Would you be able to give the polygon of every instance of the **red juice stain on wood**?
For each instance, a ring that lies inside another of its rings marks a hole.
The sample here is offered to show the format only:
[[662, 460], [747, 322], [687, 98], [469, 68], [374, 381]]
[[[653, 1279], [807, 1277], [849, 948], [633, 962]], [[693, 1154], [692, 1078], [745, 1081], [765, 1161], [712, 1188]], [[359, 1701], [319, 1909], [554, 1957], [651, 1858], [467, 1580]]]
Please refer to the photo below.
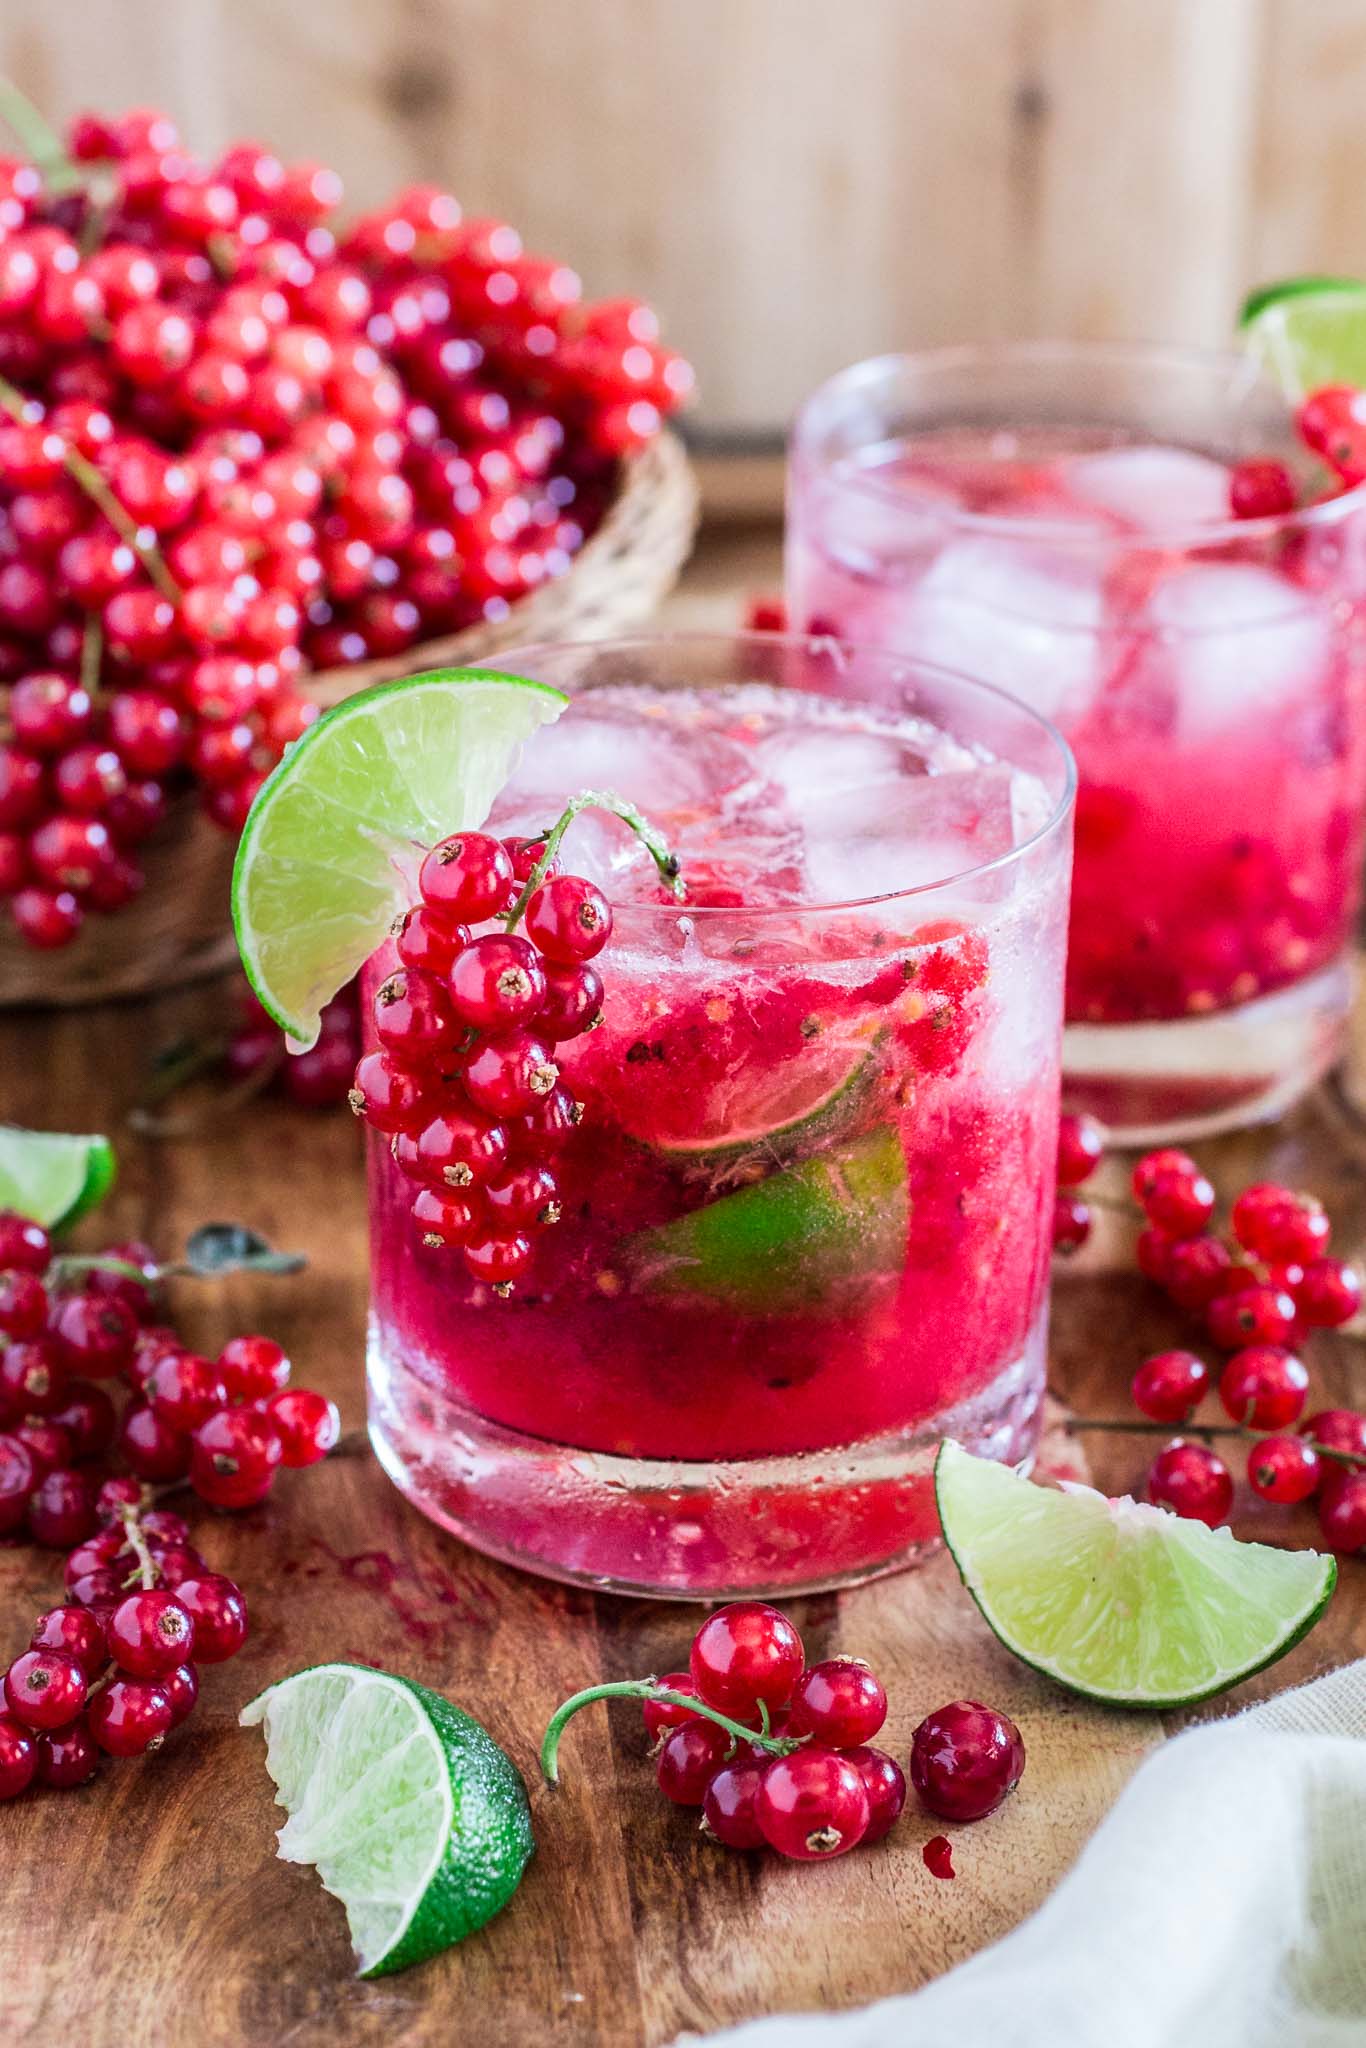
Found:
[[938, 1835], [925, 1842], [922, 1849], [922, 1859], [931, 1874], [940, 1879], [953, 1879], [955, 1875], [952, 1860], [952, 1844], [946, 1836]]

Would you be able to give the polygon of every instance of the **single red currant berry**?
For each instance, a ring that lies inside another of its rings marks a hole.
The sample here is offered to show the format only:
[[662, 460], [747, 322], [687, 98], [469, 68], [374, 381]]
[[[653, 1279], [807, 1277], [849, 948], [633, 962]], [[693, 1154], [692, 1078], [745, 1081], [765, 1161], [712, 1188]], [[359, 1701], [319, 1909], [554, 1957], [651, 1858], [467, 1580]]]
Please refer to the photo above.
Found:
[[501, 1125], [471, 1110], [453, 1109], [434, 1117], [421, 1131], [416, 1147], [421, 1178], [461, 1192], [486, 1181], [505, 1162], [508, 1141]]
[[1317, 1491], [1322, 1477], [1323, 1465], [1318, 1453], [1300, 1436], [1274, 1435], [1263, 1439], [1249, 1450], [1247, 1468], [1249, 1484], [1260, 1497], [1274, 1503], [1292, 1505], [1304, 1501]]
[[164, 1544], [182, 1544], [189, 1541], [189, 1527], [184, 1517], [172, 1511], [161, 1509], [154, 1509], [141, 1516], [141, 1526], [147, 1542], [153, 1547]]
[[165, 1355], [159, 1359], [144, 1382], [144, 1393], [154, 1413], [172, 1429], [187, 1435], [228, 1402], [228, 1391], [220, 1370], [208, 1360], [193, 1354], [183, 1352]]
[[1355, 1555], [1366, 1551], [1366, 1471], [1340, 1469], [1327, 1473], [1318, 1504], [1319, 1519], [1324, 1538], [1334, 1551], [1343, 1555]]
[[73, 1453], [77, 1462], [99, 1456], [112, 1445], [116, 1429], [117, 1416], [111, 1399], [102, 1387], [91, 1385], [81, 1386], [51, 1418], [55, 1424], [68, 1432], [73, 1442]]
[[108, 1651], [103, 1625], [87, 1608], [72, 1604], [65, 1604], [48, 1611], [39, 1617], [30, 1639], [30, 1647], [37, 1650], [58, 1650], [76, 1660], [88, 1680], [96, 1677], [108, 1661]]
[[64, 1728], [43, 1733], [37, 1741], [38, 1779], [40, 1783], [61, 1789], [74, 1789], [86, 1783], [95, 1775], [99, 1761], [99, 1752], [85, 1720], [81, 1719]]
[[1233, 1203], [1231, 1221], [1234, 1236], [1246, 1249], [1262, 1256], [1273, 1256], [1263, 1241], [1263, 1230], [1266, 1220], [1277, 1211], [1298, 1207], [1299, 1198], [1293, 1189], [1278, 1183], [1252, 1183], [1241, 1191]]
[[1150, 1466], [1147, 1485], [1149, 1499], [1156, 1505], [1167, 1507], [1183, 1518], [1202, 1520], [1213, 1527], [1224, 1521], [1233, 1502], [1233, 1480], [1224, 1462], [1205, 1446], [1177, 1439], [1161, 1451]]
[[512, 1030], [492, 1035], [478, 1043], [464, 1070], [464, 1086], [472, 1102], [489, 1115], [498, 1118], [522, 1115], [554, 1090], [560, 1074], [545, 1042], [525, 1030]]
[[1366, 1416], [1356, 1411], [1334, 1409], [1313, 1413], [1299, 1424], [1298, 1434], [1321, 1450], [1342, 1452], [1351, 1457], [1366, 1458]]
[[686, 1806], [701, 1806], [709, 1783], [724, 1763], [731, 1748], [731, 1737], [716, 1724], [701, 1718], [695, 1718], [680, 1723], [665, 1734], [656, 1759], [656, 1775], [660, 1790], [673, 1803]]
[[454, 1192], [422, 1187], [411, 1204], [411, 1215], [417, 1227], [422, 1244], [428, 1249], [439, 1250], [464, 1246], [484, 1220], [472, 1201]]
[[158, 1678], [158, 1685], [164, 1690], [172, 1706], [172, 1727], [179, 1725], [192, 1711], [198, 1699], [199, 1685], [197, 1670], [193, 1664], [185, 1663]]
[[887, 1835], [903, 1811], [907, 1794], [906, 1778], [900, 1767], [891, 1756], [876, 1748], [858, 1746], [845, 1751], [846, 1760], [859, 1768], [869, 1798], [869, 1821], [861, 1840], [862, 1846], [869, 1846]]
[[1089, 1238], [1092, 1226], [1092, 1216], [1090, 1208], [1084, 1200], [1060, 1189], [1055, 1196], [1052, 1225], [1052, 1243], [1054, 1251], [1063, 1255], [1071, 1254], [1080, 1248]]
[[375, 1128], [389, 1136], [401, 1131], [416, 1132], [427, 1119], [424, 1084], [418, 1076], [394, 1064], [383, 1053], [371, 1052], [364, 1055], [356, 1067], [348, 1101], [354, 1113]]
[[548, 1167], [527, 1162], [506, 1167], [488, 1182], [484, 1191], [487, 1208], [491, 1219], [499, 1229], [536, 1229], [548, 1227], [559, 1221], [561, 1214], [558, 1185], [554, 1175]]
[[118, 1676], [91, 1701], [88, 1717], [91, 1732], [98, 1745], [111, 1755], [122, 1757], [136, 1756], [159, 1747], [173, 1724], [172, 1704], [165, 1688], [155, 1680]]
[[1223, 1291], [1226, 1275], [1232, 1264], [1231, 1254], [1219, 1239], [1211, 1237], [1196, 1237], [1187, 1240], [1170, 1243], [1164, 1255], [1164, 1285], [1174, 1301], [1180, 1306], [1192, 1312], [1203, 1310], [1218, 1292]]
[[566, 1041], [592, 1029], [600, 1022], [604, 997], [603, 979], [590, 964], [562, 965], [548, 961], [544, 966], [545, 994], [536, 1020], [538, 1032], [553, 1043]]
[[0, 1714], [0, 1801], [18, 1796], [32, 1783], [38, 1765], [38, 1743], [31, 1732], [10, 1715]]
[[1095, 1171], [1104, 1156], [1105, 1144], [1105, 1129], [1091, 1115], [1064, 1113], [1059, 1120], [1056, 1179], [1060, 1187], [1074, 1187], [1082, 1185]]
[[249, 1334], [231, 1339], [224, 1347], [217, 1360], [217, 1369], [230, 1398], [244, 1400], [264, 1399], [283, 1389], [290, 1379], [291, 1363], [283, 1347], [273, 1340], [261, 1335]]
[[887, 1701], [883, 1685], [864, 1661], [849, 1657], [835, 1657], [804, 1670], [793, 1693], [788, 1723], [789, 1733], [814, 1737], [817, 1743], [840, 1750], [867, 1744], [880, 1729], [886, 1719]]
[[1172, 1148], [1162, 1148], [1143, 1155], [1132, 1170], [1131, 1183], [1135, 1197], [1142, 1207], [1149, 1190], [1156, 1179], [1166, 1173], [1175, 1173], [1191, 1178], [1200, 1178], [1200, 1170], [1195, 1161], [1183, 1151]]
[[1154, 1354], [1141, 1364], [1134, 1377], [1131, 1390], [1135, 1404], [1146, 1417], [1163, 1424], [1188, 1421], [1209, 1389], [1210, 1373], [1204, 1362], [1194, 1354], [1181, 1349]]
[[1259, 1430], [1280, 1430], [1296, 1422], [1303, 1412], [1309, 1381], [1308, 1371], [1299, 1356], [1276, 1346], [1255, 1346], [1235, 1352], [1226, 1362], [1220, 1381], [1219, 1393], [1225, 1410], [1234, 1421]]
[[202, 1499], [215, 1506], [232, 1510], [256, 1504], [268, 1494], [283, 1455], [280, 1434], [270, 1418], [244, 1408], [224, 1410], [210, 1417], [194, 1434], [190, 1471], [191, 1484]]
[[558, 1151], [584, 1120], [583, 1105], [574, 1099], [563, 1086], [557, 1086], [522, 1116], [510, 1122], [506, 1129], [509, 1155], [521, 1160], [539, 1160]]
[[47, 1326], [49, 1307], [48, 1295], [41, 1281], [31, 1271], [0, 1272], [0, 1334], [11, 1340], [27, 1341], [40, 1337]]
[[27, 1522], [30, 1534], [38, 1544], [57, 1549], [69, 1549], [91, 1535], [96, 1526], [92, 1483], [85, 1475], [76, 1471], [59, 1469], [42, 1477], [29, 1502]]
[[435, 978], [413, 969], [402, 969], [382, 983], [374, 999], [374, 1025], [382, 1047], [400, 1064], [415, 1068], [439, 1061], [451, 1052], [460, 1037], [460, 1028], [447, 992]]
[[749, 1601], [730, 1604], [708, 1617], [695, 1634], [690, 1653], [690, 1670], [701, 1697], [710, 1705], [740, 1720], [755, 1717], [761, 1700], [772, 1713], [788, 1703], [804, 1668], [803, 1646], [797, 1630], [782, 1612], [764, 1603]]
[[9, 1667], [3, 1684], [8, 1711], [27, 1728], [53, 1729], [71, 1722], [86, 1704], [87, 1683], [82, 1666], [75, 1657], [61, 1650], [31, 1649], [18, 1656]]
[[148, 1405], [133, 1403], [125, 1410], [120, 1422], [117, 1442], [120, 1453], [134, 1475], [141, 1480], [159, 1482], [183, 1478], [190, 1468], [191, 1439], [167, 1425]]
[[115, 1548], [122, 1547], [124, 1540], [123, 1516], [122, 1511], [125, 1507], [140, 1508], [143, 1501], [143, 1486], [139, 1479], [122, 1475], [115, 1475], [103, 1481], [96, 1497], [96, 1511], [98, 1520], [116, 1539]]
[[318, 1462], [334, 1448], [340, 1437], [340, 1417], [336, 1404], [320, 1393], [309, 1389], [292, 1388], [271, 1396], [266, 1404], [266, 1413], [280, 1437], [283, 1466], [299, 1470]]
[[123, 1671], [140, 1678], [159, 1678], [190, 1658], [194, 1649], [194, 1624], [188, 1610], [172, 1592], [156, 1589], [133, 1592], [115, 1608], [105, 1627], [110, 1655]]
[[541, 1008], [547, 986], [539, 954], [527, 940], [515, 934], [497, 933], [472, 940], [456, 955], [448, 978], [452, 1005], [463, 1022], [481, 1030], [499, 1031], [533, 1018]]
[[122, 1599], [125, 1588], [120, 1568], [103, 1566], [69, 1582], [67, 1589], [73, 1601], [92, 1610], [97, 1617], [101, 1617]]
[[868, 1791], [859, 1766], [833, 1750], [813, 1745], [771, 1762], [764, 1770], [755, 1811], [765, 1841], [780, 1854], [798, 1860], [821, 1860], [849, 1851], [863, 1838], [868, 1826], [870, 1811]]
[[189, 1611], [195, 1625], [195, 1656], [198, 1663], [216, 1663], [234, 1656], [246, 1641], [248, 1633], [248, 1619], [245, 1599], [237, 1585], [223, 1575], [208, 1573], [197, 1579], [182, 1580], [176, 1589], [176, 1596]]
[[758, 1820], [758, 1798], [766, 1767], [755, 1761], [740, 1760], [723, 1766], [712, 1778], [703, 1795], [701, 1831], [710, 1839], [734, 1849], [750, 1849], [764, 1847], [765, 1838]]
[[1025, 1748], [1018, 1727], [1005, 1715], [976, 1701], [957, 1701], [930, 1714], [916, 1729], [912, 1742], [910, 1778], [923, 1805], [939, 1817], [956, 1821], [974, 1821], [994, 1811], [1019, 1782], [1025, 1763]]
[[1295, 481], [1287, 466], [1279, 460], [1267, 458], [1247, 458], [1234, 465], [1229, 475], [1229, 502], [1232, 515], [1238, 519], [1256, 519], [1282, 516], [1294, 510], [1297, 498]]
[[[643, 1703], [643, 1718], [647, 1734], [653, 1741], [667, 1730], [698, 1718], [689, 1708], [647, 1698]], [[697, 1689], [689, 1673], [670, 1672], [665, 1674], [656, 1681], [660, 1688], [694, 1697], [698, 1697]]]
[[1163, 1231], [1153, 1228], [1147, 1228], [1139, 1233], [1136, 1245], [1136, 1261], [1141, 1273], [1156, 1285], [1165, 1288], [1170, 1278], [1172, 1257], [1177, 1248], [1176, 1242]]
[[0, 1405], [17, 1415], [53, 1416], [64, 1405], [69, 1393], [68, 1375], [58, 1359], [55, 1345], [45, 1338], [23, 1341], [10, 1341], [0, 1353]]
[[419, 874], [419, 888], [425, 905], [451, 919], [468, 924], [477, 923], [497, 914], [504, 907], [514, 878], [511, 859], [500, 841], [480, 832], [468, 832], [442, 840], [424, 859]]
[[456, 955], [469, 941], [469, 929], [422, 904], [402, 914], [391, 929], [399, 959], [404, 966], [419, 969], [441, 979], [449, 975]]
[[525, 1234], [509, 1231], [493, 1233], [475, 1231], [463, 1245], [464, 1262], [472, 1278], [493, 1287], [497, 1291], [510, 1290], [513, 1283], [525, 1273], [532, 1261], [533, 1247]]
[[572, 875], [559, 875], [545, 880], [528, 901], [525, 917], [526, 934], [547, 958], [568, 966], [594, 958], [603, 948], [612, 934], [612, 913], [606, 899], [591, 881]]
[[30, 1498], [40, 1478], [37, 1463], [25, 1442], [13, 1433], [0, 1434], [0, 1535], [10, 1534], [22, 1524]]
[[1336, 1328], [1350, 1321], [1360, 1310], [1362, 1295], [1362, 1281], [1356, 1269], [1347, 1262], [1324, 1258], [1308, 1261], [1300, 1278], [1290, 1289], [1301, 1317], [1311, 1328]]
[[46, 1272], [52, 1256], [51, 1238], [45, 1228], [13, 1211], [0, 1211], [0, 1271], [14, 1269], [23, 1270], [40, 1277]]
[[1322, 456], [1348, 486], [1366, 480], [1366, 394], [1348, 385], [1322, 386], [1305, 398], [1297, 416], [1298, 429], [1306, 444]]
[[89, 1379], [104, 1379], [119, 1373], [131, 1362], [138, 1329], [136, 1317], [121, 1299], [85, 1294], [72, 1296], [60, 1303], [52, 1319], [52, 1327], [63, 1362], [71, 1371]]
[[175, 1590], [184, 1579], [202, 1577], [208, 1568], [204, 1559], [198, 1551], [187, 1545], [156, 1546], [152, 1553], [159, 1577], [168, 1589]]
[[1214, 1211], [1216, 1200], [1214, 1187], [1202, 1173], [1168, 1169], [1150, 1175], [1141, 1203], [1149, 1221], [1177, 1240], [1196, 1238], [1205, 1229]]
[[1210, 1302], [1207, 1312], [1208, 1329], [1213, 1340], [1221, 1349], [1235, 1350], [1247, 1346], [1282, 1346], [1293, 1334], [1296, 1322], [1296, 1308], [1292, 1297], [1269, 1287], [1254, 1285], [1232, 1294], [1221, 1294]]

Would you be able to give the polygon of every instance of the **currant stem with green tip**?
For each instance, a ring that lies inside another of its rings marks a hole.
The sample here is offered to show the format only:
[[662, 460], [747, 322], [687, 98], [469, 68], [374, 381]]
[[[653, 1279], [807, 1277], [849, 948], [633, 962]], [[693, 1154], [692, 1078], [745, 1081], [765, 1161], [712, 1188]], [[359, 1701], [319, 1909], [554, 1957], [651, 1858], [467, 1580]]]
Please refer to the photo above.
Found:
[[513, 931], [523, 915], [529, 901], [546, 877], [568, 828], [582, 811], [592, 808], [602, 809], [626, 823], [650, 853], [662, 878], [678, 901], [686, 900], [678, 859], [670, 850], [663, 836], [634, 805], [613, 792], [582, 791], [570, 801], [556, 822], [544, 835], [544, 850], [530, 874], [505, 921], [505, 930]]
[[655, 1702], [687, 1709], [690, 1715], [708, 1719], [729, 1733], [735, 1740], [748, 1742], [776, 1757], [787, 1755], [802, 1747], [805, 1739], [770, 1735], [766, 1708], [762, 1710], [763, 1725], [756, 1730], [707, 1705], [701, 1699], [660, 1685], [652, 1676], [641, 1679], [609, 1682], [583, 1690], [565, 1701], [557, 1710], [547, 1727], [540, 1754], [541, 1769], [548, 1783], [558, 1784], [558, 1749], [567, 1722], [578, 1710], [601, 1700], [623, 1698]]
[[[1170, 1440], [1174, 1437], [1194, 1438], [1209, 1442], [1218, 1438], [1231, 1438], [1251, 1443], [1264, 1441], [1267, 1437], [1288, 1434], [1287, 1430], [1257, 1430], [1238, 1424], [1164, 1423], [1153, 1421], [1130, 1421], [1125, 1418], [1105, 1418], [1089, 1419], [1075, 1416], [1064, 1419], [1063, 1427], [1066, 1434], [1097, 1433], [1151, 1435]], [[1302, 1438], [1306, 1448], [1325, 1458], [1356, 1468], [1366, 1467], [1366, 1456], [1320, 1443], [1311, 1438]]]

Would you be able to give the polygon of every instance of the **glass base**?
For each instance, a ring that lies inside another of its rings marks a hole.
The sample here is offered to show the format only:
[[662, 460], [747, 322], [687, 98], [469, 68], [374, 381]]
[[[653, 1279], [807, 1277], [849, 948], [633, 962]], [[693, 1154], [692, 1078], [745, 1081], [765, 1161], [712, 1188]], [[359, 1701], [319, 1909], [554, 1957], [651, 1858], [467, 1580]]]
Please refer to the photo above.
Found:
[[600, 1591], [676, 1600], [712, 1600], [832, 1591], [911, 1566], [935, 1549], [940, 1539], [932, 1484], [936, 1446], [947, 1434], [980, 1454], [1023, 1465], [1032, 1457], [1041, 1426], [1046, 1320], [1041, 1314], [1025, 1355], [969, 1400], [902, 1433], [804, 1455], [707, 1463], [621, 1457], [552, 1444], [496, 1425], [440, 1393], [385, 1354], [372, 1317], [368, 1357], [369, 1431], [379, 1460], [394, 1483], [425, 1515], [481, 1552], [541, 1576]]
[[1352, 991], [1352, 969], [1345, 959], [1294, 985], [1234, 1009], [1170, 1021], [1104, 1025], [1068, 1024], [1063, 1038], [1064, 1104], [1068, 1110], [1089, 1111], [1105, 1123], [1115, 1144], [1141, 1146], [1187, 1141], [1279, 1117], [1322, 1079], [1343, 1055]]

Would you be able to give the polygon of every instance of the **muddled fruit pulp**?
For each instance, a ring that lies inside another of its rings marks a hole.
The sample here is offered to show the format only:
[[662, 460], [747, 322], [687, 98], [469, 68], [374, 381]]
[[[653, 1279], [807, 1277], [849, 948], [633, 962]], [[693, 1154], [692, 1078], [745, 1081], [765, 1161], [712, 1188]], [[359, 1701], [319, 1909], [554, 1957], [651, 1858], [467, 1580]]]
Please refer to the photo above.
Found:
[[[371, 1141], [375, 1351], [386, 1373], [500, 1432], [612, 1458], [728, 1465], [902, 1439], [1026, 1365], [1036, 1384], [1046, 1289], [1066, 867], [1065, 838], [998, 864], [1050, 821], [1043, 784], [923, 722], [789, 689], [746, 684], [706, 691], [618, 688], [589, 692], [532, 741], [490, 824], [499, 833], [545, 829], [572, 790], [594, 786], [631, 796], [680, 853], [689, 902], [669, 909], [652, 863], [618, 821], [589, 812], [570, 829], [565, 859], [608, 890], [616, 910], [601, 1026], [557, 1048], [564, 1080], [584, 1110], [557, 1160], [563, 1218], [537, 1240], [535, 1270], [506, 1302], [469, 1278], [457, 1255], [424, 1246], [410, 1216], [412, 1192], [379, 1136]], [[932, 1522], [922, 1486], [911, 1509], [861, 1511], [880, 1561]], [[410, 1471], [410, 1491], [480, 1541], [478, 1486], [455, 1511]], [[821, 1515], [795, 1575], [815, 1581], [875, 1560], [820, 1554]], [[496, 1548], [557, 1567], [545, 1541], [508, 1528], [505, 1501]], [[392, 1469], [419, 1454], [391, 1438], [383, 1448]], [[904, 1477], [894, 1456], [882, 1467], [891, 1503]], [[652, 1564], [636, 1555], [630, 1577], [649, 1583]], [[368, 970], [376, 985], [392, 963], [382, 952]], [[1010, 1398], [1029, 1416], [1016, 1372]]]
[[1229, 466], [1200, 451], [1056, 429], [1023, 434], [962, 429], [914, 438], [821, 474], [794, 475], [790, 569], [793, 623], [919, 656], [1002, 685], [1056, 721], [1075, 750], [1080, 775], [1067, 980], [1067, 1019], [1091, 1025], [1195, 1017], [1238, 1006], [1319, 972], [1343, 953], [1356, 903], [1366, 751], [1361, 644], [1366, 554], [1360, 516], [1229, 528]]

